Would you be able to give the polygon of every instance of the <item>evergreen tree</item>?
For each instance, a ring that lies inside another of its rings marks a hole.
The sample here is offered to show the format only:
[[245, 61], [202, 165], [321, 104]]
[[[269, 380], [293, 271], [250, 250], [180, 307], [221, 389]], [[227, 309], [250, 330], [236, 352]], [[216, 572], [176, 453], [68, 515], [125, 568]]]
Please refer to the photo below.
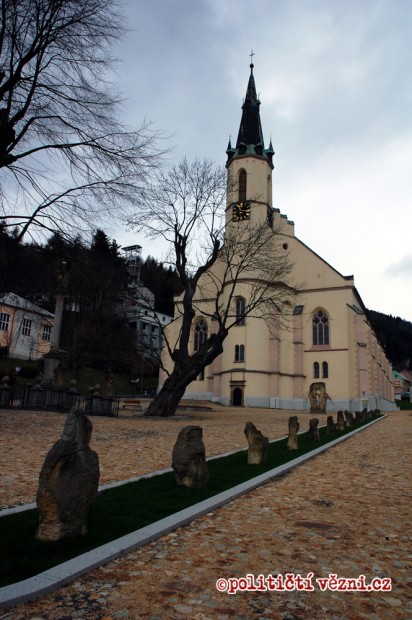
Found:
[[142, 263], [141, 270], [141, 279], [143, 283], [148, 289], [152, 291], [155, 296], [155, 310], [159, 312], [164, 313], [170, 316], [174, 316], [174, 297], [182, 292], [182, 288], [177, 271], [170, 266], [166, 268], [162, 262], [158, 263], [153, 257], [148, 256], [146, 260]]
[[388, 315], [375, 311], [369, 311], [369, 315], [376, 334], [384, 346], [386, 353], [393, 366], [401, 371], [403, 367], [412, 368], [412, 323], [401, 318]]

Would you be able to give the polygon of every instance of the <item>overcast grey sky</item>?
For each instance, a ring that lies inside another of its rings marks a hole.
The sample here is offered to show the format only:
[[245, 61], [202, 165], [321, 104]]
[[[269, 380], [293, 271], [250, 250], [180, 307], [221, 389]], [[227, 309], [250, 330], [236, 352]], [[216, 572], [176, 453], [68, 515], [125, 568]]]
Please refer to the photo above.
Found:
[[[250, 53], [253, 47], [256, 85], [261, 101], [261, 117], [266, 146], [272, 134], [275, 157], [273, 204], [295, 222], [296, 236], [344, 275], [355, 274], [355, 283], [367, 307], [412, 320], [412, 56], [412, 0], [126, 0], [124, 9], [130, 31], [116, 51], [121, 63], [117, 71], [124, 99], [124, 118], [137, 125], [145, 117], [153, 122], [156, 128], [173, 134], [174, 158], [208, 157], [223, 165], [229, 134], [236, 140], [249, 73]], [[114, 234], [119, 244], [140, 243], [144, 253], [162, 258], [162, 248], [154, 248], [145, 238], [119, 230]]]

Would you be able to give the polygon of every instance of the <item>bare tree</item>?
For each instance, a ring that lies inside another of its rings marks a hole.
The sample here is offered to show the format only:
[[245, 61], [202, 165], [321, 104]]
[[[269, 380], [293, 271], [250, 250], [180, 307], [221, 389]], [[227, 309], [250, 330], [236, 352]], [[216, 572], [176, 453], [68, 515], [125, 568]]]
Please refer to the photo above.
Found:
[[[280, 242], [280, 235], [266, 222], [235, 222], [229, 220], [224, 227], [224, 213], [227, 185], [225, 170], [217, 168], [208, 160], [190, 163], [184, 160], [166, 174], [159, 175], [157, 183], [149, 188], [140, 209], [139, 221], [134, 222], [135, 227], [153, 238], [162, 238], [170, 244], [172, 260], [179, 276], [183, 291], [177, 302], [176, 330], [170, 326], [165, 330], [164, 341], [167, 352], [173, 362], [173, 366], [158, 394], [148, 408], [146, 415], [167, 416], [173, 415], [190, 382], [223, 351], [223, 344], [229, 332], [240, 321], [235, 309], [235, 299], [240, 290], [245, 299], [241, 320], [249, 316], [275, 323], [280, 321], [294, 292], [286, 283], [291, 267], [288, 257]], [[196, 316], [208, 317], [213, 323], [213, 332], [193, 351], [193, 323]]]
[[20, 237], [34, 229], [63, 232], [69, 229], [75, 234], [86, 227], [94, 229], [106, 218], [122, 216], [134, 202], [147, 176], [157, 164], [160, 153], [159, 136], [146, 121], [137, 129], [125, 127], [120, 120], [119, 106], [120, 100], [110, 81], [113, 61], [110, 52], [111, 45], [125, 33], [116, 0], [0, 0], [0, 162], [1, 174], [0, 197], [0, 216], [8, 226], [19, 227]]

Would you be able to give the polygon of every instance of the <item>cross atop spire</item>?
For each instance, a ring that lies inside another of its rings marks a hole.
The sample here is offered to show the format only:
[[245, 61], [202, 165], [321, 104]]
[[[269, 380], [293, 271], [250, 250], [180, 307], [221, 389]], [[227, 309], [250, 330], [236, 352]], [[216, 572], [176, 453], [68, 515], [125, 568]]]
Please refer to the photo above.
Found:
[[250, 68], [253, 69], [254, 65], [253, 62], [253, 58], [255, 54], [252, 48], [251, 53], [249, 56], [250, 56], [251, 60]]

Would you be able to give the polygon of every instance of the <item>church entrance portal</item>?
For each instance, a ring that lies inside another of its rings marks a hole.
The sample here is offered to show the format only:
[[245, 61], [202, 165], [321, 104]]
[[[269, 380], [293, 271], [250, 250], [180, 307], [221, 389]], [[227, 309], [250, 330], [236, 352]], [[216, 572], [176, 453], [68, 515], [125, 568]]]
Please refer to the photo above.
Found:
[[232, 406], [234, 406], [239, 407], [243, 405], [243, 390], [240, 388], [235, 388], [233, 389], [232, 398]]

